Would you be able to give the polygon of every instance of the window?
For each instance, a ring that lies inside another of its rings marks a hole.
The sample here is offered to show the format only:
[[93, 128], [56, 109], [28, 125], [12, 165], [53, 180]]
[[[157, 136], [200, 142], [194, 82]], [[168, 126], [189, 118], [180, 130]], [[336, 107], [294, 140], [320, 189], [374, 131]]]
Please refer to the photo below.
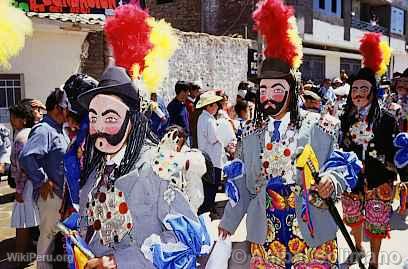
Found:
[[331, 0], [331, 12], [333, 13], [337, 13], [337, 0]]
[[340, 61], [340, 70], [345, 70], [346, 74], [350, 77], [353, 74], [355, 74], [360, 70], [361, 66], [361, 61], [357, 59], [341, 58]]
[[322, 12], [326, 15], [337, 16], [341, 17], [342, 15], [342, 0], [313, 0], [313, 5], [314, 9]]
[[319, 0], [319, 8], [324, 10], [325, 8], [325, 0]]
[[302, 79], [308, 81], [306, 80], [311, 80], [315, 82], [316, 83], [320, 83], [325, 77], [325, 57], [323, 56], [311, 55], [304, 55], [303, 62], [302, 66], [301, 67]]
[[391, 33], [402, 35], [404, 34], [404, 10], [394, 7], [392, 7], [391, 12]]
[[9, 123], [9, 116], [8, 107], [17, 103], [22, 99], [23, 80], [23, 76], [19, 74], [0, 74], [0, 123]]

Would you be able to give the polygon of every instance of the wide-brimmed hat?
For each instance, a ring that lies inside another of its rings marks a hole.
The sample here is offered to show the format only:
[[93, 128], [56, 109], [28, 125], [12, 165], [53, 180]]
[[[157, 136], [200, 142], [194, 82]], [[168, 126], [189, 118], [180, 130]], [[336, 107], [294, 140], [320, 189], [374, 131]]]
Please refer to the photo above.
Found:
[[213, 92], [211, 90], [200, 95], [200, 98], [196, 105], [196, 107], [197, 109], [202, 108], [206, 106], [220, 101], [223, 100], [223, 97], [217, 95]]
[[139, 93], [129, 76], [124, 68], [115, 66], [111, 66], [106, 69], [102, 75], [99, 83], [97, 88], [92, 89], [78, 96], [78, 101], [84, 108], [88, 109], [91, 101], [96, 95], [101, 94], [108, 94], [117, 96], [121, 98], [125, 104], [127, 104], [131, 110], [139, 111], [140, 107], [140, 102]]
[[308, 97], [314, 100], [320, 101], [321, 99], [321, 98], [318, 94], [314, 92], [309, 90], [305, 90], [303, 93], [304, 98], [305, 97]]
[[350, 85], [347, 83], [343, 85], [333, 90], [333, 91], [336, 95], [337, 96], [347, 96], [349, 94], [350, 90]]

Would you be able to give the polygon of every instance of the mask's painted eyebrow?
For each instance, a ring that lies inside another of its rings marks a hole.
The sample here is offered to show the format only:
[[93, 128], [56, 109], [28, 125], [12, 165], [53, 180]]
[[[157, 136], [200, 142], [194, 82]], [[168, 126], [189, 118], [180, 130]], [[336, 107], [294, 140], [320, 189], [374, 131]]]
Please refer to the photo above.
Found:
[[272, 88], [276, 87], [277, 86], [281, 86], [283, 89], [284, 87], [281, 83], [277, 83], [273, 85], [272, 84]]
[[[281, 86], [282, 88], [286, 88], [282, 85], [284, 84], [282, 84], [278, 82], [278, 83], [273, 84], [271, 87], [271, 88], [275, 88], [277, 86]], [[267, 86], [265, 85], [260, 85], [260, 88], [267, 88]]]
[[110, 109], [107, 110], [103, 112], [102, 111], [102, 116], [104, 116], [110, 113], [116, 114], [119, 118], [120, 117], [119, 113], [114, 110]]
[[97, 112], [92, 108], [90, 108], [89, 111], [89, 113], [93, 113], [93, 114], [97, 115]]

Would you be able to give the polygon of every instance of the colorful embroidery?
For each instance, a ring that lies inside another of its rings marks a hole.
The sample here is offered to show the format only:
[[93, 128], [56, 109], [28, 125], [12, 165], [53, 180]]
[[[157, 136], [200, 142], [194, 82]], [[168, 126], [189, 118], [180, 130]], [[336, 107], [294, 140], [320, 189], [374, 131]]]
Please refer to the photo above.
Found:
[[266, 200], [268, 205], [266, 209], [267, 225], [267, 237], [264, 244], [251, 244], [251, 250], [252, 258], [250, 262], [250, 268], [277, 268], [281, 269], [304, 268], [335, 268], [337, 261], [337, 248], [336, 241], [326, 243], [316, 249], [308, 247], [301, 234], [295, 211], [295, 184], [285, 184], [282, 178], [275, 178], [274, 180], [270, 180], [266, 188]]
[[[354, 226], [358, 226], [364, 223], [364, 229], [368, 237], [373, 238], [384, 238], [388, 236], [390, 229], [390, 222], [392, 211], [392, 205], [391, 205], [393, 194], [392, 187], [387, 183], [373, 189], [366, 191], [364, 204], [362, 195], [354, 194], [343, 194], [342, 200], [344, 220], [346, 224], [352, 227]], [[363, 209], [364, 207], [365, 217], [363, 214]]]
[[99, 192], [96, 193], [95, 198], [90, 201], [87, 206], [88, 225], [92, 225], [95, 231], [99, 232], [102, 244], [106, 245], [120, 242], [125, 235], [128, 234], [133, 227], [132, 218], [127, 204], [125, 200], [125, 196], [123, 192], [113, 187], [107, 190], [105, 186], [102, 186]]
[[306, 246], [305, 242], [299, 239], [299, 238], [295, 238], [291, 240], [290, 240], [288, 245], [289, 249], [290, 252], [295, 255], [296, 254], [304, 252]]
[[267, 209], [273, 210], [277, 209], [279, 210], [283, 210], [288, 207], [293, 208], [295, 208], [295, 194], [293, 191], [287, 199], [286, 199], [278, 193], [268, 188], [267, 193], [268, 193], [267, 200]]
[[361, 225], [364, 220], [362, 212], [363, 208], [362, 198], [360, 195], [356, 194], [348, 193], [344, 193], [341, 200], [342, 202], [342, 206], [343, 210], [344, 220], [346, 224], [352, 227]]
[[363, 146], [367, 147], [369, 143], [374, 137], [373, 131], [366, 121], [357, 121], [357, 122], [353, 124], [350, 130], [351, 137], [353, 142], [359, 145], [363, 145]]

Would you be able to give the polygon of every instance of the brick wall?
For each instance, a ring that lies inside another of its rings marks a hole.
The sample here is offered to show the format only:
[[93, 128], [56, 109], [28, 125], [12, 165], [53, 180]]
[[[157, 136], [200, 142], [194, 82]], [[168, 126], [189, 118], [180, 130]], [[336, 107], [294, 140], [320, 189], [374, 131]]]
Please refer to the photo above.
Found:
[[[167, 3], [158, 4], [156, 0], [146, 0], [147, 6], [151, 15], [157, 18], [162, 18], [171, 23], [173, 27], [183, 31], [200, 32], [208, 33], [212, 35], [221, 35], [256, 39], [256, 33], [253, 29], [252, 12], [254, 11], [259, 0], [171, 0]], [[296, 9], [296, 15], [304, 20], [301, 32], [312, 33], [313, 21], [313, 0], [286, 0], [286, 4], [294, 5]]]
[[254, 11], [256, 6], [257, 0], [219, 0], [219, 9], [216, 15], [215, 28], [215, 32], [210, 34], [220, 35], [235, 36], [245, 37], [246, 35], [250, 38], [256, 39], [256, 34], [253, 30], [252, 12]]
[[109, 51], [105, 42], [103, 32], [93, 32], [88, 34], [82, 46], [81, 61], [80, 71], [89, 75], [97, 79], [99, 79], [104, 70], [108, 63], [109, 55]]
[[159, 0], [146, 0], [146, 5], [149, 11], [150, 15], [156, 18], [163, 18], [167, 21], [171, 23], [173, 27], [186, 32], [201, 32], [201, 0], [174, 0], [164, 3], [158, 4]]

